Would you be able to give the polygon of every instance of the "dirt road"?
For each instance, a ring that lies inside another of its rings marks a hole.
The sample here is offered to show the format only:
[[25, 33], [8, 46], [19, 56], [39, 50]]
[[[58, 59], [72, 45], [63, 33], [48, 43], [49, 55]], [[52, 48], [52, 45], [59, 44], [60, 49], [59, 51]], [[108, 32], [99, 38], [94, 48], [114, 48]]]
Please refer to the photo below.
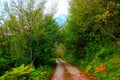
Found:
[[56, 67], [52, 75], [50, 80], [93, 80], [91, 79], [85, 74], [83, 72], [73, 65], [60, 59], [56, 59], [57, 66]]

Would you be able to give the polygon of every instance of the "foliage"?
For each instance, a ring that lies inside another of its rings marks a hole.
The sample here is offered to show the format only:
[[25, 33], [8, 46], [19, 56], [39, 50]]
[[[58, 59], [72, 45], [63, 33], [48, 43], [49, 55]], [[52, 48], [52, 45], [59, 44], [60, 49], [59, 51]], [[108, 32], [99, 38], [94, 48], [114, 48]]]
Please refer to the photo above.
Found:
[[[75, 64], [85, 71], [87, 73], [93, 75], [91, 76], [95, 78], [98, 80], [110, 80], [114, 78], [117, 79], [115, 78], [119, 79], [119, 73], [118, 73], [119, 69], [116, 65], [111, 64], [111, 62], [110, 61], [118, 63], [120, 61], [117, 56], [120, 56], [119, 53], [119, 43], [120, 33], [119, 35], [120, 29], [119, 25], [120, 23], [120, 18], [118, 14], [120, 13], [119, 11], [120, 7], [118, 7], [120, 3], [120, 2], [111, 0], [106, 1], [104, 0], [72, 0], [70, 4], [70, 15], [68, 21], [68, 22], [65, 28], [65, 38], [64, 42], [66, 49], [66, 54], [64, 57], [65, 60], [68, 60]], [[107, 74], [106, 76], [102, 75], [102, 72], [97, 72], [96, 69], [100, 64], [103, 64], [105, 66]], [[113, 68], [107, 67], [109, 66], [115, 67]], [[116, 70], [117, 69], [118, 71], [113, 71], [111, 70]], [[72, 58], [68, 58], [71, 56], [72, 56]], [[115, 73], [114, 75], [111, 73]]]
[[[1, 75], [1, 79], [10, 78], [14, 80], [15, 79], [21, 79], [26, 80], [24, 79], [37, 80], [47, 80], [50, 75], [52, 71], [52, 68], [55, 64], [55, 59], [56, 57], [60, 57], [66, 60], [71, 62], [79, 67], [83, 70], [93, 78], [95, 78], [98, 80], [112, 80], [110, 79], [116, 80], [120, 79], [120, 68], [119, 70], [120, 65], [119, 61], [120, 51], [120, 15], [119, 17], [120, 11], [120, 2], [117, 0], [71, 0], [70, 3], [69, 17], [68, 18], [67, 24], [60, 27], [58, 26], [53, 17], [54, 15], [51, 11], [51, 14], [44, 14], [44, 9], [45, 1], [41, 1], [38, 5], [35, 6], [35, 0], [28, 0], [26, 7], [25, 8], [23, 3], [18, 1], [18, 3], [14, 2], [10, 4], [11, 8], [7, 5], [5, 5], [5, 10], [8, 15], [9, 19], [5, 20], [4, 19], [4, 24], [0, 26], [0, 74], [3, 74], [5, 70], [10, 70], [11, 67], [18, 67], [13, 69], [12, 71], [7, 71], [2, 77]], [[29, 64], [27, 63], [32, 63], [35, 65], [36, 69], [33, 68], [33, 66], [25, 66], [20, 64]]]
[[50, 67], [46, 66], [41, 66], [38, 68], [36, 70], [32, 64], [30, 64], [26, 66], [23, 64], [22, 65], [16, 68], [12, 68], [12, 70], [10, 71], [6, 71], [4, 75], [0, 77], [0, 80], [9, 80], [7, 79], [12, 80], [19, 80], [17, 79], [22, 80], [27, 80], [25, 79], [30, 80], [48, 80], [52, 72], [52, 69]]
[[47, 66], [42, 66], [38, 68], [31, 73], [29, 74], [30, 78], [30, 80], [32, 79], [33, 80], [37, 80], [35, 79], [40, 80], [49, 80], [49, 78], [52, 72], [52, 69]]
[[47, 65], [53, 66], [55, 63], [55, 61], [50, 61], [53, 57], [54, 59], [54, 43], [58, 41], [57, 38], [58, 35], [57, 35], [59, 28], [53, 17], [54, 14], [52, 12], [48, 14], [44, 14], [43, 9], [44, 11], [45, 1], [46, 0], [43, 0], [37, 3], [39, 5], [36, 5], [35, 0], [28, 0], [26, 3], [26, 0], [24, 5], [24, 1], [14, 1], [8, 6], [9, 5], [5, 5], [5, 10], [4, 10], [8, 16], [8, 20], [4, 20], [3, 19], [4, 23], [0, 28], [0, 70], [1, 70], [0, 74], [4, 74], [2, 73], [6, 70], [12, 69], [10, 68], [15, 67], [22, 65], [20, 64], [26, 64], [33, 63], [35, 66], [36, 67]]
[[0, 77], [1, 80], [5, 80], [8, 79], [13, 80], [20, 79], [25, 80], [26, 79], [25, 76], [27, 74], [34, 70], [34, 68], [32, 64], [28, 65], [29, 66], [24, 66], [24, 64], [22, 64], [22, 65], [16, 68], [12, 68], [12, 70], [10, 71], [5, 72], [5, 74], [4, 75]]

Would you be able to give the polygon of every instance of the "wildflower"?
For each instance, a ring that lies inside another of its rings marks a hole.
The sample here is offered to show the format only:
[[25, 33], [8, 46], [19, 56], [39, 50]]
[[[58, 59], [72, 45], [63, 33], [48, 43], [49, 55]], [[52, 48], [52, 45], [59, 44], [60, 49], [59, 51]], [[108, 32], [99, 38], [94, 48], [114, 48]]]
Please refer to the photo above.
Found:
[[101, 64], [97, 67], [97, 71], [105, 71], [106, 69], [104, 65], [102, 64]]
[[99, 72], [103, 72], [104, 75], [106, 75], [106, 69], [104, 65], [102, 64], [101, 64], [95, 69]]

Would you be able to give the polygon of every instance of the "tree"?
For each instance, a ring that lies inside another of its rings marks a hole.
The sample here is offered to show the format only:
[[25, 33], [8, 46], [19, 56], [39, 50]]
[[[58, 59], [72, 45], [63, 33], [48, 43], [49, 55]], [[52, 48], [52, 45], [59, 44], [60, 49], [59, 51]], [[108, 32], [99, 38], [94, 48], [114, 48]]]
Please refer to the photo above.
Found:
[[[110, 0], [109, 1], [99, 0], [72, 0], [70, 4], [70, 15], [67, 26], [66, 25], [65, 34], [66, 34], [65, 41], [66, 46], [70, 52], [74, 54], [75, 56], [79, 58], [79, 57], [83, 58], [87, 52], [86, 47], [91, 44], [94, 45], [95, 43], [99, 43], [103, 44], [107, 42], [107, 41], [112, 39], [119, 40], [120, 35], [119, 34], [119, 21], [120, 19], [118, 15], [119, 13], [119, 3], [118, 1], [114, 1]], [[97, 48], [93, 49], [96, 50], [96, 49]]]
[[2, 34], [2, 36], [0, 36], [1, 40], [0, 48], [1, 47], [2, 47], [0, 51], [1, 51], [2, 56], [7, 62], [5, 65], [1, 65], [1, 67], [5, 66], [5, 70], [9, 66], [10, 69], [13, 66], [17, 66], [23, 64], [32, 63], [36, 65], [34, 66], [47, 65], [48, 65], [49, 59], [53, 57], [52, 54], [53, 52], [54, 54], [54, 44], [56, 41], [57, 34], [56, 36], [56, 34], [59, 29], [57, 24], [53, 18], [53, 13], [44, 15], [46, 14], [43, 13], [45, 2], [46, 1], [42, 1], [36, 5], [35, 0], [28, 0], [28, 2], [25, 2], [26, 4], [22, 1], [17, 0], [19, 2], [13, 1], [10, 6], [4, 6], [6, 7], [5, 10], [8, 15], [8, 19], [4, 21], [3, 27], [0, 27], [0, 34]]

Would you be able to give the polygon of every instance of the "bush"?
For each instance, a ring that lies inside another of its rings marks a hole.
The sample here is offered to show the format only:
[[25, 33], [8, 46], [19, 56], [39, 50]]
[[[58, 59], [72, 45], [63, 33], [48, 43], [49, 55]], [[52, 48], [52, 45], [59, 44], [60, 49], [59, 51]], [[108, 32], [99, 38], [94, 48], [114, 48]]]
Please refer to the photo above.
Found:
[[50, 67], [54, 67], [56, 63], [56, 59], [55, 61], [56, 58], [50, 58], [48, 61]]
[[32, 70], [33, 72], [34, 68], [32, 64], [31, 64], [27, 66], [26, 67], [23, 63], [22, 65], [16, 68], [12, 68], [12, 70], [10, 71], [6, 71], [4, 75], [0, 77], [0, 80], [9, 80], [7, 79], [12, 80], [16, 80], [21, 79], [22, 80], [26, 79], [26, 74], [29, 74]]
[[46, 66], [40, 66], [40, 67], [36, 69], [29, 74], [30, 78], [28, 79], [33, 80], [49, 80], [49, 78], [52, 72], [52, 69], [50, 67]]

